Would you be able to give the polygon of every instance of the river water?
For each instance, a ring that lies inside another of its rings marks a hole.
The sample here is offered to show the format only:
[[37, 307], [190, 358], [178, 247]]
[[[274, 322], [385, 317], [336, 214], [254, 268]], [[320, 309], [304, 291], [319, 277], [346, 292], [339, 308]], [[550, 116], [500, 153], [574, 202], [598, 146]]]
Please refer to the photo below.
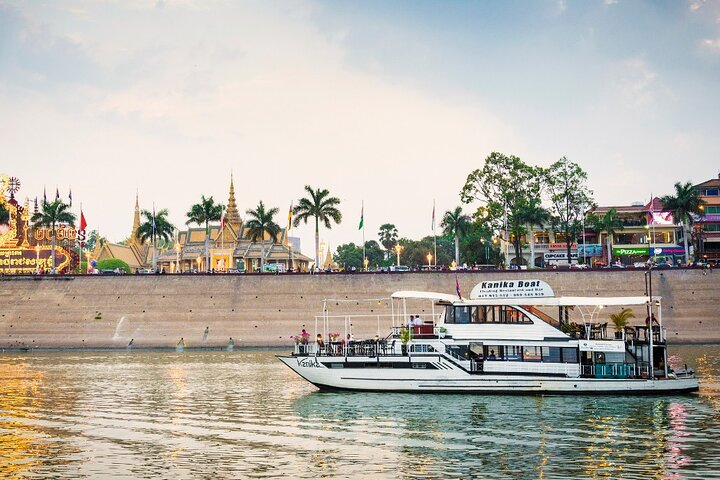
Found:
[[720, 346], [685, 346], [673, 350], [701, 375], [701, 392], [692, 395], [656, 397], [415, 395], [407, 394], [319, 393], [274, 358], [278, 351], [106, 351], [7, 353], [0, 356], [0, 478], [192, 478], [225, 479], [248, 478], [597, 478], [720, 478]]

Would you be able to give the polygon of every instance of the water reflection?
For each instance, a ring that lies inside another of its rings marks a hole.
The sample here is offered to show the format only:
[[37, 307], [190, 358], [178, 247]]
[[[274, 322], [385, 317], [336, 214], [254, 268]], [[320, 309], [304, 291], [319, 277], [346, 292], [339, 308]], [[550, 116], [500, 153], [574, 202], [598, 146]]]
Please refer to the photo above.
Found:
[[0, 356], [0, 478], [156, 477], [161, 478], [287, 478], [349, 477], [392, 478], [708, 478], [720, 469], [720, 397], [719, 393], [720, 347], [684, 347], [683, 357], [704, 376], [698, 396], [652, 397], [412, 395], [408, 394], [321, 393], [274, 359], [274, 351], [143, 351], [23, 354]]

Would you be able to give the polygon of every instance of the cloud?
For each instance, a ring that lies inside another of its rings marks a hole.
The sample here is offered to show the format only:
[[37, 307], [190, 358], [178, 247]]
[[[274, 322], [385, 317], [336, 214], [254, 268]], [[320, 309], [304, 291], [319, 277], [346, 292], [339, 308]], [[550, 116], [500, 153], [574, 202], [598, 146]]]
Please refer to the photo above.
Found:
[[704, 39], [701, 44], [705, 47], [714, 51], [720, 52], [720, 38], [715, 38], [717, 39]]

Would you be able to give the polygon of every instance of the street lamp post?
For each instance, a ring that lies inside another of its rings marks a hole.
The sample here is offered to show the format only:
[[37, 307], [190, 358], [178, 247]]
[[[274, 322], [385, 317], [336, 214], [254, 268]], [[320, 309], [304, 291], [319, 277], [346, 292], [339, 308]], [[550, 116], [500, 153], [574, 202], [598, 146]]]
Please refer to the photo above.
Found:
[[403, 248], [402, 245], [398, 244], [395, 247], [396, 254], [397, 260], [397, 266], [400, 266], [400, 254]]
[[365, 271], [367, 272], [368, 270], [369, 260], [366, 256], [363, 261]]
[[429, 271], [431, 268], [431, 262], [433, 257], [431, 253], [429, 253], [427, 254], [428, 266]]
[[180, 245], [176, 243], [175, 247], [176, 253], [176, 260], [175, 273], [179, 273], [179, 254], [181, 249]]
[[36, 255], [36, 274], [39, 274], [39, 261], [40, 245], [36, 245], [35, 247]]

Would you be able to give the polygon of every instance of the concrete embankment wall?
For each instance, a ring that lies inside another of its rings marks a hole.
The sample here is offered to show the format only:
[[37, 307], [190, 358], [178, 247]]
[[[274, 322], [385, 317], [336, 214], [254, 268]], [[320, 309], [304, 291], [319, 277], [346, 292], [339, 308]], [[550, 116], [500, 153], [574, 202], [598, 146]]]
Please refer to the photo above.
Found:
[[[131, 340], [134, 347], [174, 347], [182, 337], [188, 347], [223, 347], [232, 336], [237, 346], [269, 346], [290, 345], [290, 335], [297, 335], [303, 327], [313, 334], [315, 325], [314, 316], [321, 313], [323, 298], [337, 299], [328, 303], [330, 314], [363, 313], [370, 316], [352, 320], [355, 337], [372, 336], [377, 332], [379, 322], [383, 336], [388, 331], [391, 319], [379, 315], [390, 315], [389, 301], [343, 302], [339, 300], [385, 298], [396, 290], [418, 290], [454, 293], [456, 276], [452, 273], [403, 273], [399, 274], [258, 275], [167, 275], [13, 278], [0, 279], [0, 348], [125, 348]], [[663, 296], [663, 318], [670, 341], [686, 343], [720, 342], [720, 271], [706, 272], [699, 270], [666, 270], [653, 272], [654, 293]], [[596, 296], [641, 295], [645, 292], [644, 271], [540, 271], [534, 272], [494, 272], [462, 273], [458, 275], [462, 291], [466, 296], [475, 284], [483, 280], [518, 279], [540, 279], [549, 283], [559, 296]], [[415, 313], [430, 315], [430, 304], [410, 306]], [[344, 334], [343, 321], [338, 319], [330, 329]], [[645, 312], [636, 307], [637, 323], [644, 322]], [[599, 320], [604, 322], [614, 310], [604, 309]]]

